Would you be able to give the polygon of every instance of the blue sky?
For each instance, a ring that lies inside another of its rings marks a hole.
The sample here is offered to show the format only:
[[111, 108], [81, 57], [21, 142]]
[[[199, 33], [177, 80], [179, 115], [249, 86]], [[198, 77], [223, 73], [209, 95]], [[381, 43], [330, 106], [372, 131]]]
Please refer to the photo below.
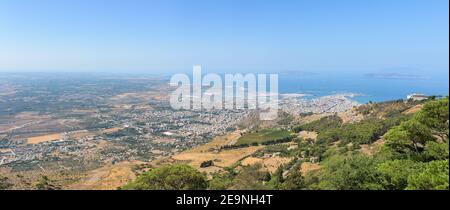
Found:
[[298, 71], [321, 72], [333, 71], [366, 72], [384, 71], [388, 69], [410, 69], [428, 73], [448, 75], [449, 61], [449, 0], [295, 0], [291, 1], [251, 0], [149, 0], [145, 1], [133, 0], [0, 0], [0, 71], [84, 71], [167, 72], [190, 71], [193, 64], [201, 64], [204, 69], [217, 72], [256, 71]]

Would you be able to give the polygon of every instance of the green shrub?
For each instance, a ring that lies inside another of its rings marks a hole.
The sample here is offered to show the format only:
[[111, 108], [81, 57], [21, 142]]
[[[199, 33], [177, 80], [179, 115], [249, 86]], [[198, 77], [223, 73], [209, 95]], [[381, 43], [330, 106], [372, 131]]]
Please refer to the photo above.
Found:
[[173, 165], [168, 165], [160, 167], [144, 173], [142, 175], [138, 176], [136, 180], [122, 187], [121, 189], [130, 190], [201, 190], [207, 188], [207, 181], [206, 176], [190, 166], [182, 164], [177, 164]]
[[411, 175], [408, 179], [408, 187], [405, 189], [414, 190], [449, 190], [449, 163], [448, 159], [446, 160], [436, 161], [432, 161], [426, 164], [425, 168], [422, 172], [415, 174]]

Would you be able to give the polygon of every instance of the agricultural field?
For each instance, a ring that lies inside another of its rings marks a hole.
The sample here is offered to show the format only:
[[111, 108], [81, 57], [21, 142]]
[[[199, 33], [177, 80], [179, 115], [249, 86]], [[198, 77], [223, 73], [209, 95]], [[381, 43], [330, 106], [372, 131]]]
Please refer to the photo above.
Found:
[[236, 145], [244, 145], [259, 144], [263, 144], [267, 142], [275, 141], [284, 139], [292, 137], [290, 132], [286, 130], [276, 129], [263, 129], [265, 130], [256, 131], [251, 133], [245, 134], [238, 139]]

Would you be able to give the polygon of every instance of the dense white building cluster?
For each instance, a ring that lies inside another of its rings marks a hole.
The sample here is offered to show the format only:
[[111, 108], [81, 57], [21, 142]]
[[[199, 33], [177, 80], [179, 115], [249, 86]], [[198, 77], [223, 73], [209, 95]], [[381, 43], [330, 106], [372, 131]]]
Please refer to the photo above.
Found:
[[360, 104], [350, 99], [355, 95], [351, 94], [337, 94], [335, 95], [325, 96], [317, 98], [311, 99], [305, 99], [301, 96], [289, 96], [281, 98], [280, 106], [282, 110], [286, 112], [291, 114], [296, 115], [303, 113], [332, 113], [343, 112], [350, 109]]

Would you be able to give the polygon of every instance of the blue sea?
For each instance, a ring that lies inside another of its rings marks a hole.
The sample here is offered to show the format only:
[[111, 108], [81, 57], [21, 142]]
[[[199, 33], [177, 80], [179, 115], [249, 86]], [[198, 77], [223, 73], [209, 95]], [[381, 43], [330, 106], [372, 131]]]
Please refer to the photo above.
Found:
[[[404, 71], [398, 72], [364, 73], [346, 72], [330, 72], [326, 73], [320, 72], [312, 72], [292, 71], [290, 72], [279, 72], [279, 94], [306, 94], [301, 98], [311, 99], [323, 96], [339, 94], [348, 94], [355, 95], [351, 99], [360, 103], [377, 102], [404, 99], [411, 93], [419, 93], [431, 96], [449, 96], [449, 76], [448, 72], [443, 74], [431, 73], [409, 73]], [[223, 79], [224, 73], [218, 73]], [[209, 73], [214, 72], [203, 72], [203, 75]], [[236, 74], [233, 72], [226, 72], [232, 74]], [[192, 74], [187, 75], [192, 78]], [[168, 79], [171, 75], [167, 74]], [[272, 72], [266, 72], [267, 75]]]
[[403, 99], [409, 94], [414, 93], [422, 93], [428, 95], [446, 96], [449, 95], [449, 81], [448, 74], [444, 75], [429, 75], [425, 76], [410, 74], [398, 74], [394, 73], [374, 74], [337, 73], [314, 73], [289, 72], [279, 74], [279, 93], [293, 93], [308, 94], [307, 97], [312, 98], [341, 93], [349, 93], [358, 94], [352, 99], [361, 103], [366, 103], [370, 101], [377, 102], [392, 100]]

